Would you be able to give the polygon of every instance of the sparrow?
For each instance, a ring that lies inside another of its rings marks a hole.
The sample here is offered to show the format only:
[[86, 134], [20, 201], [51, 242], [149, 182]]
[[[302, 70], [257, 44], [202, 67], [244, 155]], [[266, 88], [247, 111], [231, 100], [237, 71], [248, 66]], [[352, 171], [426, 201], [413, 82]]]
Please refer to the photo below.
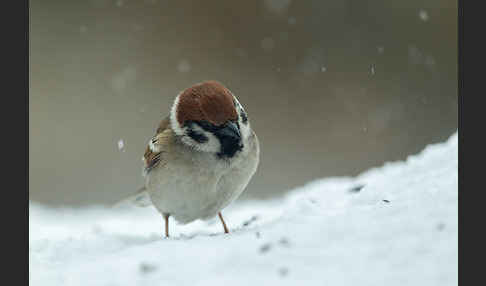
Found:
[[192, 86], [179, 93], [175, 99], [168, 115], [160, 122], [154, 136], [149, 140], [143, 156], [143, 166], [144, 186], [131, 198], [139, 205], [152, 204], [162, 215], [165, 222], [165, 236], [169, 238], [169, 216], [181, 224], [187, 224], [198, 219], [207, 220], [218, 216], [222, 224], [225, 233], [230, 233], [221, 213], [223, 209], [240, 196], [257, 170], [260, 150], [258, 138], [251, 127], [247, 113], [234, 94], [227, 88], [217, 81], [206, 81]]

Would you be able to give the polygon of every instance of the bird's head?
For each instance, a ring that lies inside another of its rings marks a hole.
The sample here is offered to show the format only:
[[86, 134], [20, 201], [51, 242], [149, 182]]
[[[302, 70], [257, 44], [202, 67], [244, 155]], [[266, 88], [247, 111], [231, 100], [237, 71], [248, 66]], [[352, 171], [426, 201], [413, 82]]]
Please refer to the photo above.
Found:
[[176, 135], [180, 137], [182, 142], [193, 149], [203, 152], [215, 153], [218, 157], [225, 158], [231, 158], [243, 149], [251, 132], [247, 115], [243, 108], [232, 92], [220, 83], [215, 81], [209, 81], [197, 84], [181, 92], [176, 98], [173, 104], [170, 115], [170, 121], [171, 127]]

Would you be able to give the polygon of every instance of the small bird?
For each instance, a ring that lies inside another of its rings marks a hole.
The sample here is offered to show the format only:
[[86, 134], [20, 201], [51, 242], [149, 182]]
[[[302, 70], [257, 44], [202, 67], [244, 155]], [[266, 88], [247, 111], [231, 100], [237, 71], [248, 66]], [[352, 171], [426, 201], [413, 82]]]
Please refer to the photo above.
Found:
[[195, 85], [182, 91], [175, 99], [169, 115], [161, 121], [154, 136], [149, 141], [143, 157], [145, 185], [130, 199], [139, 205], [152, 204], [163, 216], [165, 223], [165, 235], [169, 238], [169, 217], [171, 216], [182, 225], [199, 219], [208, 220], [218, 215], [225, 233], [230, 233], [222, 216], [221, 211], [242, 193], [257, 169], [260, 150], [258, 138], [250, 126], [248, 116], [243, 107], [231, 91], [220, 83], [215, 81], [207, 81]]

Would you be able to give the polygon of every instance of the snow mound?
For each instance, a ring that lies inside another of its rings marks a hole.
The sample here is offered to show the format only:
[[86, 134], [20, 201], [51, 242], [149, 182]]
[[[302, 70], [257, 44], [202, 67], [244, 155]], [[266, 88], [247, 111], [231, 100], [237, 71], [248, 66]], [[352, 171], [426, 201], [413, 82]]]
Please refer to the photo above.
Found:
[[126, 285], [323, 285], [428, 285], [458, 285], [458, 137], [456, 132], [447, 142], [428, 146], [424, 151], [401, 162], [388, 163], [381, 167], [372, 169], [354, 178], [333, 178], [317, 180], [290, 192], [286, 197], [269, 201], [237, 202], [224, 211], [225, 220], [232, 231], [231, 235], [224, 235], [219, 221], [197, 222], [183, 226], [171, 222], [171, 239], [163, 239], [163, 220], [153, 207], [110, 209], [99, 206], [79, 209], [65, 208], [52, 209], [35, 203], [29, 203], [29, 279], [32, 285], [101, 285], [105, 286]]

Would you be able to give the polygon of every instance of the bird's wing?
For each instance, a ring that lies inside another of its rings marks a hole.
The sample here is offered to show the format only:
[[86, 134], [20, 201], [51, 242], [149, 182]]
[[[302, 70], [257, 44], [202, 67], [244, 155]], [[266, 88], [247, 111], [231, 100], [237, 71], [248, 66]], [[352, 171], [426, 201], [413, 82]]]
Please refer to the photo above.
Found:
[[[169, 115], [160, 122], [154, 137], [152, 137], [147, 146], [143, 157], [144, 165], [144, 175], [148, 174], [153, 168], [161, 164], [164, 164], [164, 160], [163, 153], [167, 152], [173, 135], [171, 127], [170, 126]], [[112, 206], [116, 207], [128, 204], [133, 204], [144, 207], [152, 204], [147, 190], [144, 186], [137, 190], [137, 192], [121, 200]]]
[[148, 174], [154, 167], [158, 166], [163, 159], [163, 153], [167, 151], [167, 146], [168, 146], [173, 135], [172, 128], [171, 130], [170, 125], [169, 116], [168, 116], [162, 120], [157, 129], [155, 135], [149, 142], [146, 148], [143, 159], [144, 161], [144, 175]]

